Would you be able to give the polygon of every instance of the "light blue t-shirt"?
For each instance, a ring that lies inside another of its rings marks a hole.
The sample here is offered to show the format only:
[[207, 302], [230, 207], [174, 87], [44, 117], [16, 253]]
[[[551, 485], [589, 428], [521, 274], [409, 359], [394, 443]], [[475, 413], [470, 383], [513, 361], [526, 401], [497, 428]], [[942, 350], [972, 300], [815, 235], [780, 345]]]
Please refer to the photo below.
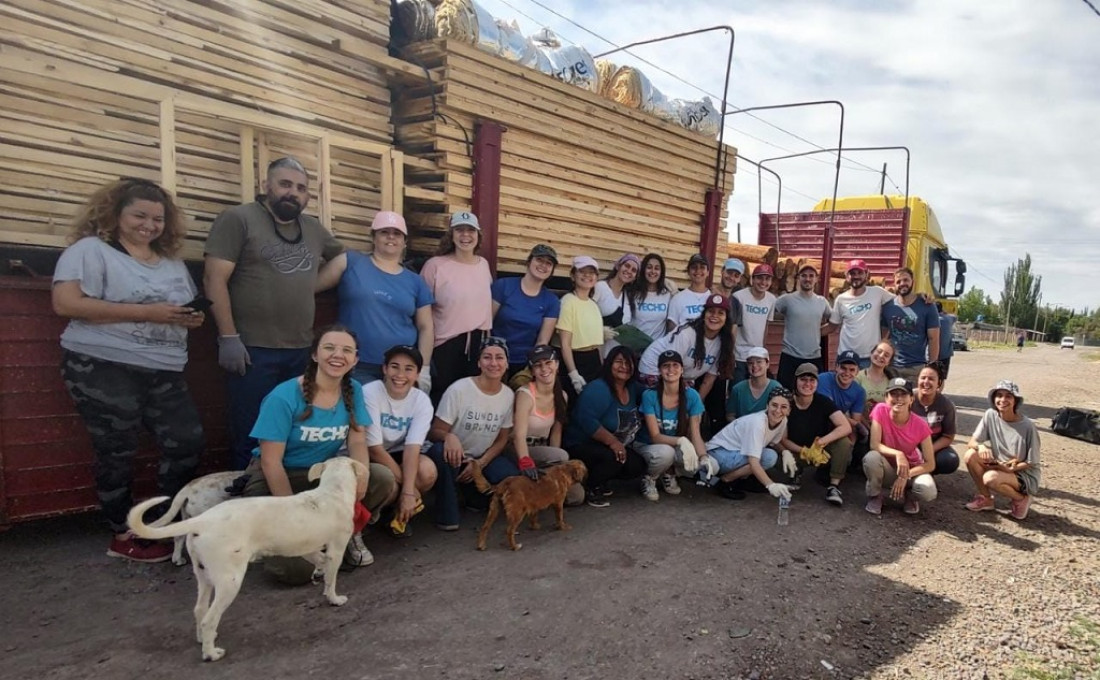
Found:
[[831, 371], [819, 375], [816, 392], [830, 398], [835, 404], [838, 410], [847, 415], [863, 414], [867, 398], [865, 389], [858, 382], [854, 381], [846, 389], [842, 389], [837, 382], [835, 372]]
[[376, 266], [369, 255], [348, 250], [347, 265], [337, 289], [339, 301], [338, 319], [355, 333], [358, 339], [360, 361], [371, 364], [382, 364], [384, 352], [395, 345], [417, 346], [418, 336], [415, 318], [417, 309], [431, 306], [434, 299], [426, 283], [421, 277], [404, 268], [396, 275], [383, 271]]
[[739, 417], [766, 410], [768, 399], [772, 391], [781, 386], [777, 380], [770, 380], [759, 398], [754, 399], [750, 387], [749, 380], [745, 379], [732, 386], [726, 405], [726, 412], [734, 414]]
[[[647, 415], [656, 416], [661, 434], [676, 438], [679, 424], [678, 419], [678, 408], [666, 409], [660, 404], [659, 396], [656, 389], [650, 389], [643, 392], [640, 410], [643, 418]], [[694, 389], [689, 387], [685, 389], [688, 417], [701, 416], [705, 410], [699, 393]], [[647, 426], [643, 423], [637, 439], [643, 444], [651, 444], [652, 440]]]
[[492, 300], [500, 305], [493, 322], [492, 335], [504, 338], [508, 344], [509, 363], [526, 365], [529, 353], [536, 341], [545, 318], [558, 319], [560, 312], [560, 300], [554, 293], [543, 287], [537, 296], [529, 296], [521, 288], [522, 277], [509, 277], [495, 280], [491, 287]]
[[[290, 469], [307, 469], [315, 463], [323, 462], [335, 456], [345, 444], [350, 428], [348, 413], [341, 398], [332, 409], [325, 409], [314, 406], [310, 415], [306, 420], [299, 420], [307, 407], [298, 378], [293, 378], [276, 386], [263, 400], [258, 417], [250, 435], [258, 440], [286, 443], [283, 461], [284, 467]], [[362, 398], [354, 398], [353, 402], [356, 424], [365, 427], [372, 424]], [[362, 387], [357, 381], [352, 380], [352, 393], [360, 396]], [[260, 451], [258, 445], [253, 451], [253, 457], [259, 457]]]

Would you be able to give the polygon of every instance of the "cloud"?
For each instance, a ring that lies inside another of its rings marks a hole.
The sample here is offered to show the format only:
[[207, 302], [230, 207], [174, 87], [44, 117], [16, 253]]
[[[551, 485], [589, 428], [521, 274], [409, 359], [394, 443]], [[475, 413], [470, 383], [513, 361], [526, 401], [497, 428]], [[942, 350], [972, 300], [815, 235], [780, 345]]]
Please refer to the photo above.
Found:
[[[1005, 269], [1030, 252], [1034, 271], [1043, 276], [1044, 298], [1078, 308], [1100, 306], [1100, 296], [1081, 283], [1100, 259], [1100, 204], [1095, 187], [1100, 147], [1100, 19], [1083, 2], [1035, 2], [1028, 0], [960, 3], [953, 0], [751, 2], [747, 0], [700, 0], [677, 3], [608, 1], [540, 3], [618, 44], [727, 23], [737, 31], [729, 100], [736, 107], [825, 99], [841, 99], [846, 107], [845, 147], [904, 145], [912, 150], [911, 191], [933, 205], [951, 249], [968, 260], [969, 282], [998, 298]], [[727, 117], [726, 140], [754, 160], [836, 145], [838, 116], [835, 108], [820, 106]], [[641, 57], [721, 98], [728, 38], [717, 32], [631, 50]], [[825, 154], [767, 164], [784, 176], [783, 210], [805, 210], [832, 193], [834, 159]], [[888, 163], [887, 191], [904, 189], [904, 154], [898, 151], [846, 154], [840, 181], [840, 195], [878, 193], [882, 163]], [[608, 49], [606, 44], [529, 0], [484, 0], [483, 6], [499, 18], [517, 18], [527, 33], [544, 25], [595, 53]], [[757, 209], [755, 168], [743, 163], [729, 204], [731, 232], [739, 221], [746, 240], [754, 240]], [[670, 97], [697, 98], [699, 91], [620, 52], [614, 59], [642, 67], [655, 85]], [[775, 186], [765, 175], [764, 206], [774, 211]]]

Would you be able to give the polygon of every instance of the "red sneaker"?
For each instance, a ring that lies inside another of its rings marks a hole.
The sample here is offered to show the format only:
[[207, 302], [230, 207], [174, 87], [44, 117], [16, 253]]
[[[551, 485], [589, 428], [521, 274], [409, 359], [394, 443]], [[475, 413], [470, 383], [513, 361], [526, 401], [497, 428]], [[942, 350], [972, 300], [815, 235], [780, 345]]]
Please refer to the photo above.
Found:
[[141, 539], [128, 534], [125, 539], [113, 538], [106, 554], [111, 557], [117, 557], [136, 562], [147, 563], [155, 563], [167, 561], [171, 558], [173, 551], [173, 544], [163, 543]]

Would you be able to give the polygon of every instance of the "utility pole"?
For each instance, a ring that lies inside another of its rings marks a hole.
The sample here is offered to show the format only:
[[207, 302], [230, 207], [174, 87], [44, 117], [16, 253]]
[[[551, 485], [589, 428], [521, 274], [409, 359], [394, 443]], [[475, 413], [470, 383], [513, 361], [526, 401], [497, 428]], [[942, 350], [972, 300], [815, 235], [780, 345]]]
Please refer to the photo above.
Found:
[[884, 188], [886, 179], [886, 174], [887, 164], [883, 162], [883, 166], [880, 181], [880, 195], [885, 195], [885, 192]]

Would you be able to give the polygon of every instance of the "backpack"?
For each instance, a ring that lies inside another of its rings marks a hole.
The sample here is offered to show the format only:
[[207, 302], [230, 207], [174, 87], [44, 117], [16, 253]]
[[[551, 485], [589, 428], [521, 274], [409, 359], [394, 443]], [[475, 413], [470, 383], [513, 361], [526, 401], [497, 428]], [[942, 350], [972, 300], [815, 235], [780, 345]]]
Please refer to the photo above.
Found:
[[1100, 444], [1100, 412], [1069, 407], [1061, 407], [1053, 417], [1051, 429], [1054, 433], [1064, 436], [1081, 439], [1096, 444]]

